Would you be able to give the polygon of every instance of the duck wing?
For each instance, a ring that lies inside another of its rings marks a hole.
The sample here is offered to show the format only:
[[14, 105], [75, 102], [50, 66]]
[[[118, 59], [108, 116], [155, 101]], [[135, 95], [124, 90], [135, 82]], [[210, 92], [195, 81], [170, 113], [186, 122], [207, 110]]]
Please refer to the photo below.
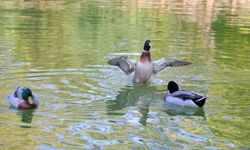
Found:
[[114, 58], [108, 61], [108, 64], [115, 66], [118, 66], [124, 73], [128, 75], [132, 73], [133, 72], [134, 72], [137, 61], [130, 58], [131, 57], [125, 56], [120, 56], [122, 57]]
[[153, 62], [153, 73], [156, 74], [164, 69], [169, 66], [170, 67], [177, 67], [182, 66], [189, 65], [192, 63], [180, 60], [178, 60], [170, 58], [161, 58], [161, 59], [154, 61]]
[[18, 87], [14, 93], [14, 97], [17, 98], [22, 99], [22, 95], [23, 89], [24, 88]]
[[192, 100], [197, 106], [201, 107], [205, 104], [206, 98], [207, 97], [203, 96], [187, 91], [177, 91], [171, 94], [173, 95], [171, 96], [176, 97], [182, 99], [185, 101], [186, 100]]

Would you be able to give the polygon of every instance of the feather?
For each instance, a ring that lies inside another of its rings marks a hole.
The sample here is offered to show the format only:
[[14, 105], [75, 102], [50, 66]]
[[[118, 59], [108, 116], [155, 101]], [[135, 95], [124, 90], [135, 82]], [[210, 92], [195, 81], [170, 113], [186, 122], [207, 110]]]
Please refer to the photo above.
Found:
[[179, 90], [181, 91], [177, 91], [173, 93], [172, 92], [172, 96], [183, 99], [184, 100], [190, 99], [195, 100], [201, 99], [203, 97], [201, 96], [191, 92], [187, 91]]
[[153, 73], [156, 74], [164, 69], [169, 66], [172, 67], [177, 67], [182, 66], [189, 65], [192, 63], [180, 60], [173, 59], [167, 58], [161, 58], [161, 59], [154, 61], [153, 62]]
[[206, 97], [204, 96], [199, 95], [191, 92], [189, 91], [184, 91], [180, 90], [182, 91], [177, 91], [171, 94], [172, 97], [180, 99], [184, 101], [192, 100], [194, 104], [195, 103], [198, 107], [202, 107], [205, 103]]
[[128, 75], [132, 73], [133, 72], [134, 72], [136, 64], [137, 61], [130, 58], [131, 57], [125, 56], [120, 56], [122, 57], [114, 58], [108, 61], [108, 64], [115, 66], [118, 66], [124, 73]]

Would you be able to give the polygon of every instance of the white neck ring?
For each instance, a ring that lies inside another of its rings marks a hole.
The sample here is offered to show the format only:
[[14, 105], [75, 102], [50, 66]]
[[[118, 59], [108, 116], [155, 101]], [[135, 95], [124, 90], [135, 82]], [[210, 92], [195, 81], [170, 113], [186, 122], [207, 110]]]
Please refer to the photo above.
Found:
[[149, 53], [150, 52], [143, 49], [144, 54], [145, 53]]

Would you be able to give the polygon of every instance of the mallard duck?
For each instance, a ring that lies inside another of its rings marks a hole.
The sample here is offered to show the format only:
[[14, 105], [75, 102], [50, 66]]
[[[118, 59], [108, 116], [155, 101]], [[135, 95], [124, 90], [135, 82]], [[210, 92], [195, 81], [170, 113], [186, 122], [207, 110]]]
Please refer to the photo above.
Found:
[[161, 71], [167, 67], [174, 67], [183, 66], [191, 64], [190, 62], [183, 61], [170, 58], [162, 58], [158, 60], [154, 61], [151, 61], [150, 49], [152, 45], [152, 43], [150, 40], [146, 40], [144, 44], [143, 50], [142, 52], [139, 60], [135, 60], [127, 56], [123, 56], [116, 58], [114, 58], [108, 61], [108, 64], [115, 66], [118, 66], [124, 73], [128, 75], [134, 72], [135, 70], [133, 81], [143, 83], [148, 82], [153, 74], [156, 74]]
[[25, 88], [19, 87], [18, 87], [15, 92], [11, 95], [9, 99], [9, 103], [13, 106], [19, 109], [28, 109], [35, 108], [39, 106], [39, 102], [32, 93], [31, 89], [24, 87]]
[[204, 96], [202, 96], [189, 91], [187, 91], [179, 90], [179, 87], [177, 83], [173, 81], [170, 81], [168, 84], [168, 88], [169, 92], [170, 93], [166, 94], [164, 99], [166, 103], [169, 103], [179, 105], [193, 107], [203, 107], [204, 103], [205, 105], [206, 97]]

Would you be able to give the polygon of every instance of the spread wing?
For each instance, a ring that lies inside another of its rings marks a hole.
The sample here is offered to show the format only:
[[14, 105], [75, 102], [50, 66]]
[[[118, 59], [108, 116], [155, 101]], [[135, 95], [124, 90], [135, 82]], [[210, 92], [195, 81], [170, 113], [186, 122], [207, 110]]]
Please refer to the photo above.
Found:
[[114, 58], [108, 61], [108, 64], [115, 66], [118, 66], [124, 73], [128, 75], [132, 73], [135, 69], [136, 63], [137, 61], [130, 58], [131, 57], [125, 56], [120, 56], [122, 57]]
[[192, 63], [180, 60], [173, 59], [169, 58], [161, 58], [161, 59], [154, 61], [153, 62], [153, 73], [156, 74], [164, 69], [169, 66], [170, 67], [177, 67], [182, 66], [189, 65]]

